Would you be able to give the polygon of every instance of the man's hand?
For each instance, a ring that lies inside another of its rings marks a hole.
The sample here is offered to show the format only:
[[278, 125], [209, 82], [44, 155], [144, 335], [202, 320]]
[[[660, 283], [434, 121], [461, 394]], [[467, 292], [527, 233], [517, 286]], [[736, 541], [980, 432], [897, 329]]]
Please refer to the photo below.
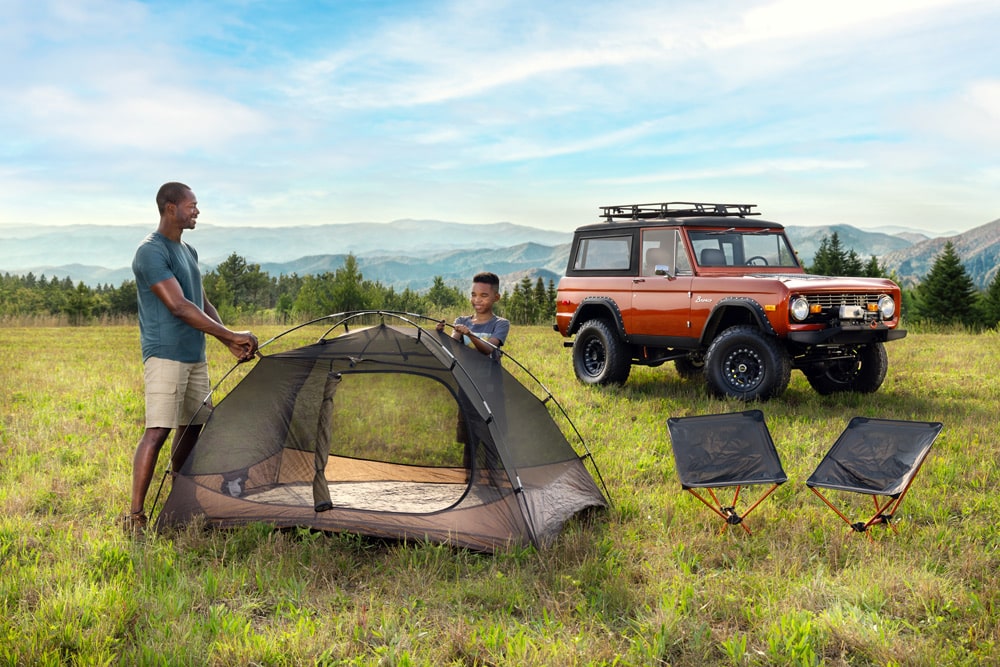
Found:
[[241, 361], [247, 361], [253, 358], [257, 351], [258, 347], [258, 341], [255, 335], [248, 331], [243, 331], [239, 332], [233, 332], [233, 338], [226, 343], [230, 351], [235, 357]]

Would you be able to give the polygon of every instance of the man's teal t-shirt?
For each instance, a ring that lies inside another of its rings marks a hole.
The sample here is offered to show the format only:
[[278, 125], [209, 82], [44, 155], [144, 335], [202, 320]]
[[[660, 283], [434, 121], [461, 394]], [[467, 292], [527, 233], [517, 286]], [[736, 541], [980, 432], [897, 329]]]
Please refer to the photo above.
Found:
[[153, 232], [140, 243], [133, 258], [132, 268], [136, 281], [141, 344], [143, 360], [154, 357], [189, 363], [202, 362], [206, 360], [205, 334], [172, 315], [165, 305], [151, 290], [152, 285], [172, 277], [177, 279], [186, 298], [203, 310], [203, 289], [196, 251], [186, 243], [172, 241], [158, 232]]

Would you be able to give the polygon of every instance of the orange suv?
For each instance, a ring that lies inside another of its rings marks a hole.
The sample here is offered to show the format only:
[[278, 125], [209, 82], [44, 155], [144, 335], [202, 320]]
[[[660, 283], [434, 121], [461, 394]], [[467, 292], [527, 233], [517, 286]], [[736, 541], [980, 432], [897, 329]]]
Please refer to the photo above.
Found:
[[882, 385], [889, 365], [883, 342], [904, 338], [907, 332], [899, 328], [900, 288], [889, 279], [817, 276], [805, 273], [780, 224], [752, 218], [756, 205], [673, 202], [601, 207], [603, 221], [576, 229], [565, 275], [559, 282], [555, 330], [565, 337], [576, 337], [564, 344], [572, 349], [575, 374], [587, 384], [620, 384], [626, 382], [632, 365], [658, 366], [671, 360], [683, 378], [703, 377], [711, 394], [749, 401], [777, 397], [787, 388], [792, 368], [801, 370], [817, 393], [849, 392], [872, 393]]

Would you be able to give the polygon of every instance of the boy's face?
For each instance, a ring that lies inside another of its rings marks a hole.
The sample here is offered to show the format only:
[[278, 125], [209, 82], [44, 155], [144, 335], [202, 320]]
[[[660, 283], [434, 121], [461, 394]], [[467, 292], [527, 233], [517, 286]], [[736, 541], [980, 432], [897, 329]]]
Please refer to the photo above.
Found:
[[500, 298], [499, 292], [490, 284], [477, 282], [473, 284], [471, 294], [471, 304], [476, 312], [480, 314], [484, 314], [492, 312], [493, 306]]

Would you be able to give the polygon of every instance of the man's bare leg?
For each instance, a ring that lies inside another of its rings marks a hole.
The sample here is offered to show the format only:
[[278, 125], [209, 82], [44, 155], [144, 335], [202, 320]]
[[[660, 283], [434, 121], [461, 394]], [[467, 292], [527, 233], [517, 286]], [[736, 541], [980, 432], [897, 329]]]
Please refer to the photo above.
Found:
[[139, 521], [144, 522], [144, 503], [155, 469], [159, 453], [169, 434], [171, 429], [155, 427], [145, 430], [137, 446], [133, 462], [133, 473], [131, 504], [130, 511], [133, 525]]

